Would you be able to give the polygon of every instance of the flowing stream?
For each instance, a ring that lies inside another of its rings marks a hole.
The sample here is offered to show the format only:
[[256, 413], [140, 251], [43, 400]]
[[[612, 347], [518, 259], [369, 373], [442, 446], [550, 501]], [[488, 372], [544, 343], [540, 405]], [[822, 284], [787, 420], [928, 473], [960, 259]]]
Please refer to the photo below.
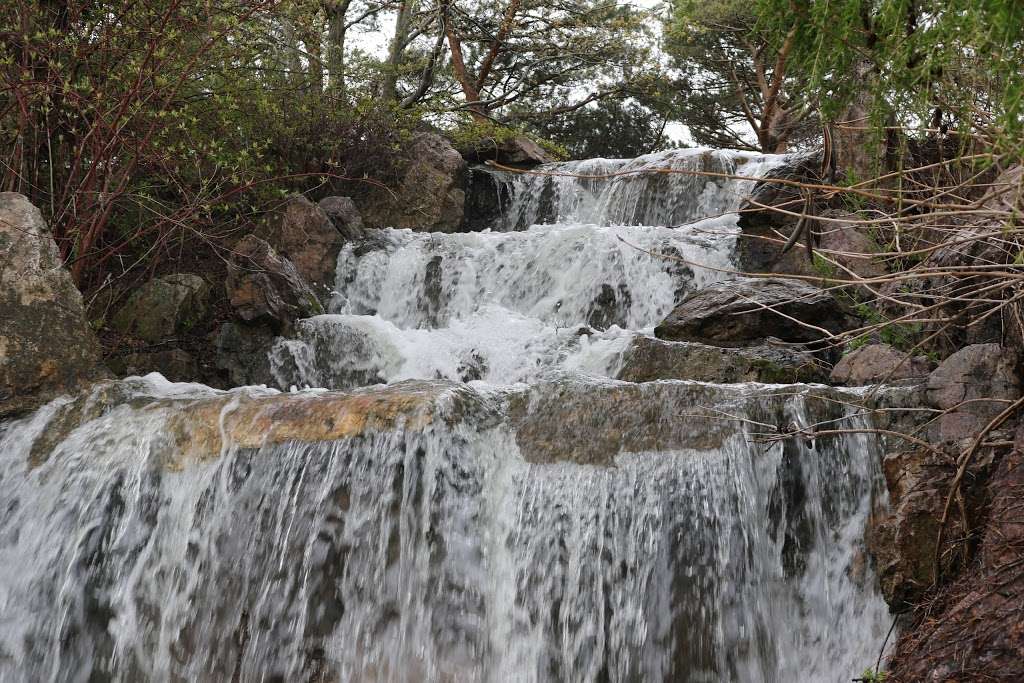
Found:
[[225, 392], [150, 376], [102, 384], [87, 394], [57, 400], [29, 417], [0, 426], [0, 681], [846, 681], [874, 663], [890, 620], [862, 548], [864, 525], [879, 494], [878, 444], [863, 432], [811, 442], [765, 442], [763, 426], [818, 423], [865, 427], [840, 390], [802, 385], [721, 385], [676, 381], [635, 384], [614, 380], [622, 354], [636, 335], [648, 334], [686, 291], [723, 277], [732, 264], [737, 208], [749, 181], [685, 174], [620, 175], [625, 171], [666, 167], [756, 177], [780, 158], [686, 150], [621, 161], [595, 160], [548, 166], [543, 171], [591, 176], [497, 176], [504, 211], [492, 230], [456, 235], [383, 230], [342, 252], [331, 313], [306, 320], [271, 352], [275, 389], [248, 386]]

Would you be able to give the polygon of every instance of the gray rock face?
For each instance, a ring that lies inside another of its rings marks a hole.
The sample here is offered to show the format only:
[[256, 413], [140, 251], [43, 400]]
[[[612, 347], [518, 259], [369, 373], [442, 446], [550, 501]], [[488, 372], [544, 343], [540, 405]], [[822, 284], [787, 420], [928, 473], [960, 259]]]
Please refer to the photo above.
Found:
[[1015, 351], [996, 344], [978, 344], [963, 348], [942, 362], [928, 378], [926, 395], [928, 403], [935, 408], [946, 411], [932, 426], [931, 435], [933, 441], [961, 443], [973, 439], [982, 428], [1005, 408], [1008, 402], [1021, 397], [1021, 383], [1018, 371], [1019, 361]]
[[136, 291], [115, 315], [112, 321], [113, 328], [120, 332], [140, 340], [153, 343], [187, 332], [206, 315], [210, 290], [205, 281], [198, 275], [186, 273], [177, 273], [153, 279]]
[[859, 386], [883, 382], [926, 377], [933, 367], [925, 356], [912, 357], [885, 344], [873, 344], [861, 347], [843, 357], [834, 367], [830, 376], [831, 383], [840, 385]]
[[857, 323], [830, 293], [800, 281], [777, 278], [738, 278], [713, 284], [687, 296], [655, 330], [657, 338], [674, 341], [693, 341], [718, 345], [743, 346], [771, 337], [788, 342], [812, 342], [825, 337], [827, 333], [838, 333], [852, 328]]
[[767, 345], [737, 348], [715, 347], [693, 342], [671, 342], [649, 337], [637, 337], [626, 352], [617, 378], [629, 382], [647, 382], [664, 379], [687, 380], [722, 383], [754, 382], [775, 383], [802, 383], [823, 382], [827, 377], [820, 363], [811, 354], [790, 348]]
[[[888, 509], [874, 511], [866, 532], [867, 548], [874, 558], [882, 592], [888, 604], [895, 609], [903, 609], [920, 599], [932, 583], [934, 552], [945, 494], [952, 476], [951, 468], [935, 461], [934, 457], [926, 451], [902, 451], [886, 455], [883, 461], [883, 470], [889, 495]], [[952, 536], [963, 536], [963, 528], [950, 531]]]
[[270, 383], [273, 377], [268, 354], [277, 336], [267, 324], [247, 324], [231, 321], [222, 324], [218, 330], [214, 342], [216, 351], [215, 364], [217, 369], [226, 376], [229, 386], [241, 386]]
[[256, 231], [257, 236], [266, 241], [279, 254], [292, 262], [300, 275], [319, 293], [333, 287], [338, 255], [346, 240], [342, 233], [337, 229], [323, 208], [301, 195], [293, 195]]
[[[989, 482], [986, 498], [991, 500], [976, 562], [972, 562], [941, 602], [941, 609], [914, 625], [911, 638], [903, 641], [892, 659], [891, 677], [898, 681], [1024, 681], [1024, 627], [1019, 611], [1024, 601], [1024, 572], [1015, 571], [1024, 561], [1024, 525], [1021, 521], [1021, 496], [1024, 491], [1024, 454], [1019, 446], [1002, 458]], [[948, 536], [956, 537], [955, 529]]]
[[431, 133], [420, 133], [414, 137], [407, 154], [410, 162], [393, 194], [381, 191], [374, 193], [360, 206], [364, 220], [369, 227], [383, 228], [389, 227], [441, 232], [456, 232], [461, 229], [464, 215], [466, 162], [444, 137]]
[[364, 234], [362, 217], [353, 200], [349, 197], [332, 196], [322, 199], [318, 204], [332, 222], [336, 230], [348, 241], [362, 238]]
[[1021, 204], [1024, 199], [1024, 165], [1018, 164], [1006, 170], [994, 181], [991, 189], [985, 199], [983, 205], [986, 209], [1010, 212], [1021, 209]]
[[818, 249], [824, 256], [840, 265], [831, 267], [837, 279], [850, 279], [854, 276], [866, 279], [884, 277], [888, 272], [886, 266], [871, 255], [883, 251], [865, 228], [853, 222], [858, 216], [849, 214], [831, 213], [826, 217], [847, 221], [838, 223], [834, 222], [822, 223]]
[[820, 153], [803, 156], [793, 156], [771, 170], [766, 178], [755, 185], [748, 202], [741, 209], [739, 223], [742, 235], [737, 244], [737, 257], [740, 270], [753, 273], [812, 274], [804, 251], [803, 242], [786, 254], [781, 253], [784, 242], [780, 241], [779, 234], [788, 236], [795, 226], [797, 219], [786, 214], [764, 208], [800, 202], [801, 196], [797, 187], [772, 181], [776, 179], [805, 182], [815, 181], [821, 164]]
[[491, 139], [481, 141], [472, 147], [461, 151], [465, 158], [473, 162], [481, 162], [493, 160], [502, 165], [521, 166], [527, 166], [556, 161], [537, 142], [525, 136], [519, 136], [502, 142]]
[[39, 210], [22, 195], [14, 193], [0, 193], [0, 416], [31, 409], [54, 394], [72, 390], [91, 380], [104, 376], [99, 345], [86, 317], [81, 296], [62, 264], [57, 247]]
[[230, 302], [239, 318], [247, 322], [261, 321], [278, 331], [288, 330], [297, 319], [322, 313], [323, 309], [318, 299], [289, 260], [278, 255], [268, 243], [254, 235], [247, 235], [234, 248], [228, 268], [228, 275], [225, 285]]

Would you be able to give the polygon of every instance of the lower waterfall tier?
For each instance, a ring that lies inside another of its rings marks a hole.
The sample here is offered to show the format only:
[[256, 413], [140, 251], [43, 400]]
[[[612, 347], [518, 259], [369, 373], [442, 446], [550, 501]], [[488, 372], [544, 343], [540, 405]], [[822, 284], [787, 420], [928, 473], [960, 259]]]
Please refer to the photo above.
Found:
[[499, 389], [479, 383], [407, 382], [345, 393], [310, 391], [288, 394], [252, 389], [218, 392], [196, 385], [172, 385], [152, 376], [99, 386], [90, 394], [54, 402], [28, 419], [0, 425], [0, 675], [2, 680], [577, 681], [848, 680], [874, 661], [890, 620], [861, 551], [864, 522], [878, 498], [876, 445], [865, 435], [767, 442], [761, 436], [773, 427], [833, 420], [833, 425], [864, 426], [836, 390], [819, 387], [662, 382], [645, 384], [569, 378]]

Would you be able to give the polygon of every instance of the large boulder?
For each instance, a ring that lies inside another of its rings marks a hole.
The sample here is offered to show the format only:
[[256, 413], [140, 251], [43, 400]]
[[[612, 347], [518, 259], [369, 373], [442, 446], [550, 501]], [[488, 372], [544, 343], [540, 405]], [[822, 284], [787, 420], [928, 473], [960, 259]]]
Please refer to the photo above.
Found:
[[624, 354], [622, 365], [616, 378], [630, 382], [647, 382], [659, 380], [689, 380], [720, 383], [755, 382], [772, 383], [799, 383], [822, 382], [827, 378], [820, 362], [809, 353], [791, 348], [767, 344], [751, 347], [732, 348], [711, 346], [693, 342], [671, 342], [645, 336], [636, 337]]
[[211, 341], [215, 351], [214, 365], [216, 370], [221, 376], [221, 383], [232, 387], [272, 383], [274, 376], [269, 355], [277, 336], [269, 324], [258, 322], [251, 324], [233, 320], [225, 322], [216, 330]]
[[112, 321], [113, 328], [126, 335], [145, 342], [154, 343], [186, 333], [206, 316], [210, 288], [200, 276], [188, 273], [177, 273], [153, 279], [146, 283], [132, 295], [115, 315]]
[[801, 201], [800, 189], [788, 182], [815, 182], [821, 163], [821, 153], [804, 155], [793, 155], [768, 171], [764, 179], [755, 184], [748, 198], [741, 207], [738, 224], [741, 232], [737, 245], [737, 260], [740, 270], [748, 273], [812, 274], [802, 241], [798, 246], [785, 254], [781, 253], [786, 239], [796, 225], [796, 218], [770, 207], [782, 206], [789, 210]]
[[832, 370], [830, 377], [831, 383], [840, 385], [857, 386], [917, 378], [927, 377], [932, 368], [931, 362], [924, 356], [913, 356], [897, 350], [886, 344], [872, 344], [861, 347], [842, 357]]
[[293, 195], [256, 230], [257, 236], [264, 240], [279, 254], [292, 262], [300, 275], [320, 294], [334, 286], [338, 255], [347, 239], [335, 226], [324, 209], [301, 195]]
[[930, 436], [935, 443], [950, 442], [961, 445], [975, 438], [982, 428], [1007, 407], [1007, 403], [1021, 397], [1021, 384], [1017, 351], [995, 344], [978, 344], [963, 348], [946, 359], [928, 377], [926, 399], [931, 406], [945, 412], [932, 424]]
[[87, 319], [80, 294], [63, 265], [51, 233], [39, 210], [22, 195], [14, 193], [0, 193], [0, 339], [0, 417], [31, 409], [50, 396], [72, 390], [83, 384], [106, 374], [102, 368], [100, 347]]
[[[953, 467], [950, 461], [926, 450], [905, 450], [885, 455], [882, 467], [888, 492], [888, 506], [874, 511], [866, 531], [867, 547], [873, 558], [883, 596], [894, 610], [901, 611], [920, 600], [933, 583], [935, 549], [945, 496], [953, 476]], [[963, 536], [963, 530], [953, 518], [948, 532], [954, 536]], [[949, 567], [951, 557], [942, 566]]]
[[774, 278], [737, 278], [709, 285], [688, 295], [654, 331], [658, 338], [673, 341], [694, 341], [716, 345], [733, 346], [748, 345], [772, 337], [787, 342], [807, 343], [819, 340], [829, 335], [851, 329], [857, 322], [831, 293], [797, 280]]
[[303, 279], [292, 262], [278, 255], [267, 242], [254, 235], [246, 235], [234, 248], [229, 262], [226, 283], [227, 294], [237, 316], [245, 322], [264, 322], [279, 333], [289, 330], [297, 319], [316, 315], [324, 311], [318, 299]]
[[319, 205], [331, 221], [336, 230], [348, 241], [360, 239], [364, 236], [364, 230], [362, 217], [355, 203], [350, 197], [336, 196], [331, 196], [320, 200]]
[[443, 137], [432, 133], [420, 133], [414, 137], [406, 154], [409, 162], [398, 185], [389, 191], [375, 190], [360, 205], [363, 218], [368, 227], [382, 228], [388, 227], [441, 232], [457, 232], [462, 228], [465, 205], [465, 186], [466, 163], [459, 152]]
[[547, 152], [537, 142], [526, 136], [516, 136], [509, 139], [499, 141], [493, 138], [487, 138], [473, 142], [460, 150], [463, 156], [469, 161], [478, 163], [482, 162], [493, 161], [501, 165], [520, 167], [552, 162], [556, 160]]

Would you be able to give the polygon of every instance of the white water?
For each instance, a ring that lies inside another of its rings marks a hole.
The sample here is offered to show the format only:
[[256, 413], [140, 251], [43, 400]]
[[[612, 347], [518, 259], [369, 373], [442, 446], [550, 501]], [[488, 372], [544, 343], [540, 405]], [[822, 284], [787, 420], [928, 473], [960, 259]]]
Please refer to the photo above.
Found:
[[[592, 160], [544, 166], [542, 172], [562, 175], [518, 175], [505, 178], [512, 198], [506, 214], [507, 225], [551, 218], [554, 222], [514, 232], [491, 231], [455, 235], [391, 229], [376, 236], [374, 246], [349, 245], [340, 256], [331, 317], [317, 318], [302, 326], [297, 339], [282, 340], [272, 355], [275, 380], [281, 386], [323, 386], [335, 389], [411, 378], [480, 379], [503, 384], [534, 380], [557, 368], [610, 376], [632, 333], [649, 333], [686, 292], [729, 276], [738, 228], [736, 211], [753, 183], [749, 180], [687, 175], [613, 175], [605, 180], [580, 179], [578, 174], [603, 175], [657, 169], [698, 170], [756, 178], [783, 157], [691, 150], [675, 150], [631, 160]], [[686, 226], [665, 227], [686, 220]]]
[[[341, 255], [332, 313], [301, 322], [296, 338], [279, 340], [273, 360], [277, 384], [340, 388], [417, 378], [452, 379], [452, 385], [401, 384], [388, 392], [431, 394], [429, 423], [407, 418], [331, 441], [275, 440], [273, 420], [229, 427], [240, 406], [283, 400], [289, 421], [329, 395], [308, 390], [289, 397], [253, 387], [226, 393], [151, 377], [119, 382], [72, 403], [63, 399], [18, 422], [0, 423], [0, 681], [846, 681], [873, 663], [890, 620], [862, 553], [862, 533], [879, 480], [877, 444], [857, 434], [812, 443], [760, 443], [757, 424], [865, 425], [824, 388], [660, 382], [636, 385], [605, 379], [633, 336], [651, 328], [685, 290], [720, 277], [731, 261], [735, 217], [717, 217], [689, 227], [607, 227], [608, 209], [565, 201], [600, 224], [553, 224], [520, 231], [438, 236], [391, 230]], [[734, 188], [696, 186], [690, 176], [673, 176], [667, 186], [591, 187], [592, 198], [627, 192], [649, 209], [655, 201], [704, 215], [712, 205], [735, 209]], [[659, 261], [622, 243], [619, 237], [649, 250], [676, 254], [703, 267]], [[185, 453], [205, 433], [220, 435], [220, 446], [199, 458]], [[363, 389], [361, 395], [386, 401], [384, 389]]]

